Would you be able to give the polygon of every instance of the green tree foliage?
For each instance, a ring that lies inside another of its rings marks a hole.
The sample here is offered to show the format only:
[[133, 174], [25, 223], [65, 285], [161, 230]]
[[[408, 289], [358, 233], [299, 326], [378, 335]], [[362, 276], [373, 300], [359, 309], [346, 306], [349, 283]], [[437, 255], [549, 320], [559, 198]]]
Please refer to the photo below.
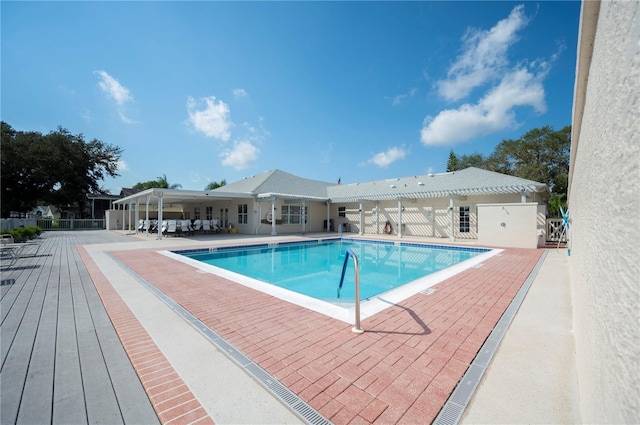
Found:
[[14, 130], [9, 124], [1, 122], [1, 155], [2, 203], [1, 210], [2, 216], [7, 217], [11, 211], [25, 212], [42, 203], [50, 204], [62, 208], [76, 204], [80, 211], [85, 211], [88, 193], [103, 193], [99, 184], [104, 178], [117, 176], [117, 166], [123, 149], [95, 139], [87, 142], [82, 134], [74, 135], [62, 127], [45, 135], [38, 132], [24, 132]]
[[453, 150], [450, 150], [449, 156], [446, 169], [446, 172], [450, 172], [455, 171], [459, 169], [461, 169], [459, 165], [458, 157], [456, 155]]
[[166, 174], [163, 175], [154, 180], [144, 182], [140, 182], [136, 183], [133, 187], [135, 189], [144, 190], [152, 188], [177, 189], [181, 189], [182, 185], [178, 183], [173, 184], [169, 184]]
[[227, 184], [226, 179], [224, 179], [219, 182], [213, 181], [206, 185], [206, 186], [204, 190], [207, 191], [215, 189], [219, 187], [225, 186]]
[[456, 156], [452, 150], [446, 168], [449, 172], [449, 164], [457, 163], [459, 170], [472, 166], [498, 172], [544, 183], [548, 185], [553, 194], [566, 195], [568, 188], [569, 154], [572, 127], [568, 126], [556, 132], [550, 125], [540, 128], [535, 128], [529, 131], [520, 138], [515, 140], [505, 140], [498, 144], [492, 154], [486, 157], [478, 153], [468, 155]]

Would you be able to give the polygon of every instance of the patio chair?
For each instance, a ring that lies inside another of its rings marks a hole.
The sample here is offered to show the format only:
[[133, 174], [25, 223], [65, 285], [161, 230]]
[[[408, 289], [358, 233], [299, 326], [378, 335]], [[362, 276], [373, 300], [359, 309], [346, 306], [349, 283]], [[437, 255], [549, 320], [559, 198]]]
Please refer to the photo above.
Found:
[[[174, 237], [177, 231], [177, 221], [175, 220], [168, 220], [167, 225], [166, 232], [167, 236], [169, 233], [173, 233]], [[164, 225], [164, 220], [163, 222], [163, 227]]]
[[202, 221], [202, 229], [204, 233], [209, 233], [211, 230], [211, 225], [209, 220], [206, 220]]
[[2, 266], [12, 266], [20, 258], [24, 256], [24, 251], [30, 251], [28, 256], [33, 256], [37, 255], [41, 246], [40, 242], [32, 242], [34, 241], [20, 243], [16, 243], [12, 235], [8, 234], [3, 234], [0, 243], [0, 257], [2, 261]]
[[137, 231], [138, 232], [140, 232], [144, 230], [144, 220], [142, 219], [140, 219], [138, 224]]
[[181, 220], [180, 223], [179, 228], [180, 226], [180, 232], [183, 233], [191, 234], [193, 231], [191, 224], [189, 220]]
[[218, 234], [221, 229], [219, 226], [219, 220], [217, 219], [213, 219], [211, 222], [212, 229]]
[[193, 232], [198, 232], [202, 230], [202, 224], [203, 222], [199, 219], [195, 219], [197, 220], [194, 220], [192, 228]]

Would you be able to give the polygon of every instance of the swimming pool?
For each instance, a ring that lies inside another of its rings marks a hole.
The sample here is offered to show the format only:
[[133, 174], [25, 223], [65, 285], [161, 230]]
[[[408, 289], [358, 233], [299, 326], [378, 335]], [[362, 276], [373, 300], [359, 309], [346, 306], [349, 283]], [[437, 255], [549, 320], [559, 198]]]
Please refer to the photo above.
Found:
[[478, 264], [498, 252], [487, 248], [461, 247], [383, 241], [370, 241], [350, 239], [334, 239], [309, 242], [287, 242], [227, 247], [212, 247], [188, 250], [166, 251], [162, 253], [177, 260], [191, 265], [203, 272], [209, 272], [330, 316], [349, 322], [350, 310], [354, 303], [354, 281], [353, 260], [349, 260], [343, 286], [338, 297], [338, 288], [347, 247], [359, 258], [362, 308], [361, 315], [365, 318], [384, 308], [421, 291], [465, 269]]

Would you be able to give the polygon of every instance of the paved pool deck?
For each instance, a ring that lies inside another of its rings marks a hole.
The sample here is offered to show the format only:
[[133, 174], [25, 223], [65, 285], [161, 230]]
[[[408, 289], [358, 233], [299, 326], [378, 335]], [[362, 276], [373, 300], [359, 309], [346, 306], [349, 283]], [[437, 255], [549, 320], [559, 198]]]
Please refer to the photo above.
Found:
[[[120, 341], [111, 339], [97, 346], [114, 346], [128, 356], [131, 373], [121, 380], [110, 378], [110, 382], [129, 382], [137, 398], [133, 405], [150, 406], [161, 423], [417, 423], [433, 423], [441, 410], [514, 297], [538, 265], [529, 290], [460, 421], [464, 423], [570, 423], [575, 421], [571, 311], [566, 250], [505, 249], [501, 254], [438, 284], [430, 294], [417, 294], [363, 321], [364, 335], [352, 334], [350, 325], [198, 270], [158, 254], [157, 250], [255, 242], [256, 238], [243, 235], [212, 235], [156, 240], [154, 236], [127, 235], [123, 232], [91, 231], [75, 241], [63, 242], [69, 234], [46, 233], [43, 239], [63, 270], [69, 257], [82, 276], [83, 288], [94, 287]], [[20, 324], [10, 327], [3, 317], [13, 316], [16, 282], [34, 280], [20, 277], [28, 265], [41, 259], [27, 259], [2, 272], [3, 285], [2, 290], [2, 423], [26, 423], [32, 362], [23, 360], [19, 369], [5, 359], [13, 358], [16, 343], [10, 343], [5, 353], [6, 341], [20, 341]], [[57, 412], [60, 387], [53, 384], [51, 394], [42, 398]], [[83, 385], [86, 422], [91, 422], [92, 395]], [[258, 237], [261, 242], [289, 241], [309, 238], [305, 236]], [[118, 407], [119, 420], [102, 422], [148, 423], [124, 416], [127, 407]], [[76, 253], [57, 255], [53, 245], [76, 246]], [[115, 406], [134, 398], [114, 392]], [[64, 371], [64, 363], [48, 362], [55, 375]], [[21, 343], [23, 353], [38, 351], [27, 343]], [[101, 307], [94, 301], [88, 311], [99, 313]], [[53, 415], [51, 422], [64, 424], [63, 416]], [[55, 271], [35, 282], [55, 279]], [[56, 351], [57, 344], [51, 343], [42, 352]], [[80, 366], [80, 383], [86, 382]], [[112, 376], [110, 364], [103, 367]], [[49, 305], [46, 296], [40, 304]], [[212, 344], [212, 337], [223, 344]]]

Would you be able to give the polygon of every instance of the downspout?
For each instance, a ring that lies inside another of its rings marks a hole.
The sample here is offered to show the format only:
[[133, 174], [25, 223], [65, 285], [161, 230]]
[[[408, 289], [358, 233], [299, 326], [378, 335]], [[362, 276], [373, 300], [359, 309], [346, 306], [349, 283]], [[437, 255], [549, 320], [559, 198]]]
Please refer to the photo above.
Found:
[[329, 232], [330, 230], [330, 205], [331, 201], [329, 199], [326, 203], [327, 209], [327, 224], [326, 231]]
[[449, 196], [450, 203], [449, 208], [450, 228], [450, 235], [449, 239], [450, 241], [454, 241], [455, 240], [454, 233], [454, 202], [453, 193], [450, 193]]
[[254, 200], [258, 207], [258, 224], [255, 229], [255, 233], [256, 235], [259, 234], [259, 228], [261, 227], [262, 221], [262, 212], [260, 203], [256, 200]]
[[361, 201], [359, 204], [359, 222], [360, 220], [359, 227], [360, 227], [359, 231], [359, 235], [361, 235], [362, 236], [364, 234], [363, 223], [364, 222], [363, 217], [364, 214], [363, 209], [363, 204]]
[[272, 222], [271, 224], [272, 228], [271, 235], [273, 236], [277, 235], [276, 228], [276, 209], [275, 204], [276, 200], [274, 198], [271, 203], [271, 208]]
[[305, 215], [306, 209], [306, 200], [303, 200], [302, 202], [301, 213], [302, 231], [302, 233], [305, 233], [306, 225]]

